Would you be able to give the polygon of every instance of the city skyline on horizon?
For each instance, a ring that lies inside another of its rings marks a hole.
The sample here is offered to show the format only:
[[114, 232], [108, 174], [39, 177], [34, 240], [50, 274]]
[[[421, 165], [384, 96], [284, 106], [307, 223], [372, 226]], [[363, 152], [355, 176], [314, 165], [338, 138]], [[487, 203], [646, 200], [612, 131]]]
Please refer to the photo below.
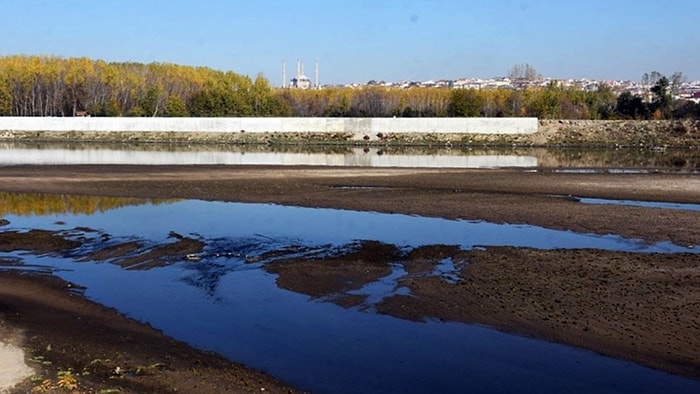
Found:
[[[281, 68], [282, 82], [286, 80], [286, 84], [280, 87], [289, 87], [291, 80], [296, 76], [302, 76], [308, 78], [314, 86], [316, 81], [319, 81], [318, 86], [349, 85], [358, 85], [367, 84], [371, 82], [379, 84], [384, 83], [416, 83], [432, 81], [436, 82], [441, 81], [471, 81], [508, 80], [512, 79], [508, 71], [500, 75], [495, 75], [488, 77], [478, 76], [463, 76], [456, 78], [431, 78], [426, 80], [408, 79], [395, 80], [397, 79], [382, 80], [373, 78], [368, 81], [358, 81], [338, 84], [328, 83], [321, 83], [317, 74], [318, 72], [319, 62], [314, 62], [315, 68], [314, 80], [304, 69], [304, 62], [297, 60], [297, 63], [302, 63], [301, 74], [289, 74], [287, 66], [287, 62], [283, 60]], [[630, 82], [641, 83], [645, 74], [649, 75], [656, 70], [652, 70], [652, 72], [645, 72], [637, 78], [624, 78], [616, 79], [608, 78], [598, 79], [583, 77], [551, 77], [547, 75], [538, 74], [534, 81], [580, 81], [603, 82]], [[686, 74], [682, 72], [683, 78], [683, 83], [700, 83], [700, 79], [689, 79]], [[661, 76], [671, 80], [672, 74], [666, 74], [660, 73]]]
[[507, 76], [509, 69], [516, 64], [530, 64], [543, 76], [558, 79], [623, 80], [639, 81], [644, 73], [656, 71], [668, 76], [679, 70], [690, 80], [700, 80], [700, 53], [692, 48], [700, 48], [700, 36], [694, 30], [693, 18], [700, 12], [700, 2], [689, 0], [669, 0], [662, 6], [651, 0], [624, 0], [596, 3], [597, 7], [546, 0], [519, 1], [506, 0], [475, 4], [452, 0], [435, 3], [419, 0], [373, 2], [369, 0], [326, 2], [315, 0], [291, 2], [265, 0], [248, 4], [235, 4], [222, 0], [209, 0], [191, 4], [183, 0], [154, 0], [146, 4], [132, 0], [95, 2], [72, 0], [60, 4], [39, 0], [9, 0], [2, 5], [5, 22], [0, 27], [0, 35], [14, 39], [0, 41], [0, 55], [41, 55], [101, 59], [109, 62], [172, 63], [234, 72], [252, 77], [261, 72], [273, 86], [282, 86], [282, 62], [319, 64], [320, 84], [338, 85], [379, 81], [417, 81]]

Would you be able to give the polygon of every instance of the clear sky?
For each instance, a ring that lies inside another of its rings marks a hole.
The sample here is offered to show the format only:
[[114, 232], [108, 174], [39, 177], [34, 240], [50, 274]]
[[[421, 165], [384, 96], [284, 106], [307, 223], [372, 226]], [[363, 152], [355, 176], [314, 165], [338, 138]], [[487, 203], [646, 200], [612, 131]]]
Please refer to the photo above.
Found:
[[314, 63], [318, 62], [321, 83], [364, 83], [372, 79], [390, 81], [504, 76], [513, 65], [528, 63], [543, 75], [556, 78], [640, 79], [643, 73], [655, 70], [667, 75], [680, 70], [691, 80], [700, 79], [700, 0], [314, 0], [0, 0], [0, 55], [24, 54], [101, 59], [108, 61], [163, 62], [230, 70], [253, 77], [261, 72], [276, 86], [281, 85], [283, 60], [287, 62], [287, 78], [295, 75], [297, 59], [304, 63], [306, 73], [313, 81]]

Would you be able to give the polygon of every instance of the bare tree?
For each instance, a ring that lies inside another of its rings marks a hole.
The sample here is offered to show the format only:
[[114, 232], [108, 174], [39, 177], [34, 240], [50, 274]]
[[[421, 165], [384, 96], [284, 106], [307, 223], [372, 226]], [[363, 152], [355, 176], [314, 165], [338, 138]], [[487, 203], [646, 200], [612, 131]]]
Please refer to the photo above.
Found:
[[663, 76], [660, 72], [656, 71], [652, 71], [650, 75], [649, 76], [649, 85], [652, 86], [656, 84]]
[[681, 87], [684, 82], [686, 82], [686, 78], [681, 71], [677, 71], [672, 74], [671, 81], [671, 94], [673, 95], [677, 95], [680, 91]]
[[528, 85], [533, 81], [541, 79], [541, 76], [532, 65], [525, 63], [527, 64], [516, 64], [512, 66], [508, 73], [508, 76], [516, 87], [520, 88], [524, 87]]

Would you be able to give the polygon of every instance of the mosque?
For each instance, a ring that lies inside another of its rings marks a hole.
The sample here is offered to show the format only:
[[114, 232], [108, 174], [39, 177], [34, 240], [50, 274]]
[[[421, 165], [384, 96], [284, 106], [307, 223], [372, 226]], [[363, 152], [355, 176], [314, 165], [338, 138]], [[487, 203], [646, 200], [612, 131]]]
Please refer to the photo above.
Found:
[[319, 79], [318, 62], [315, 63], [315, 80], [313, 84], [311, 80], [304, 73], [304, 67], [302, 62], [298, 60], [297, 63], [297, 72], [295, 77], [291, 78], [289, 85], [287, 85], [286, 72], [286, 62], [283, 62], [282, 76], [282, 80], [283, 88], [302, 89], [320, 88]]

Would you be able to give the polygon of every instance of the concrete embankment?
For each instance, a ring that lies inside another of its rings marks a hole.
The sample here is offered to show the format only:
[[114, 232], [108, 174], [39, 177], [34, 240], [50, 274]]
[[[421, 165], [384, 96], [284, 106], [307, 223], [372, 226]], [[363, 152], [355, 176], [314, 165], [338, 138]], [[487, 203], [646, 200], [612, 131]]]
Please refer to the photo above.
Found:
[[349, 145], [516, 146], [566, 146], [654, 148], [659, 147], [700, 147], [700, 121], [692, 120], [674, 121], [670, 120], [652, 121], [618, 120], [538, 120], [534, 118], [62, 118], [40, 117], [0, 117], [0, 141], [36, 141], [133, 142], [193, 144], [326, 144]]
[[29, 131], [39, 131], [132, 132], [173, 132], [226, 133], [234, 132], [265, 133], [271, 132], [290, 133], [308, 132], [317, 133], [352, 133], [362, 138], [366, 136], [374, 137], [380, 133], [415, 133], [420, 134], [433, 133], [514, 134], [529, 134], [537, 131], [537, 118], [291, 118], [276, 117], [262, 118], [126, 118], [119, 117], [111, 118], [74, 117], [70, 118], [44, 117], [0, 117], [0, 130]]
[[536, 133], [538, 127], [537, 118], [89, 118], [21, 117], [0, 117], [0, 139], [41, 140], [94, 140], [127, 141], [166, 141], [246, 143], [279, 143], [306, 142], [345, 143], [384, 142], [427, 143], [444, 141], [459, 141], [464, 135], [524, 135]]

